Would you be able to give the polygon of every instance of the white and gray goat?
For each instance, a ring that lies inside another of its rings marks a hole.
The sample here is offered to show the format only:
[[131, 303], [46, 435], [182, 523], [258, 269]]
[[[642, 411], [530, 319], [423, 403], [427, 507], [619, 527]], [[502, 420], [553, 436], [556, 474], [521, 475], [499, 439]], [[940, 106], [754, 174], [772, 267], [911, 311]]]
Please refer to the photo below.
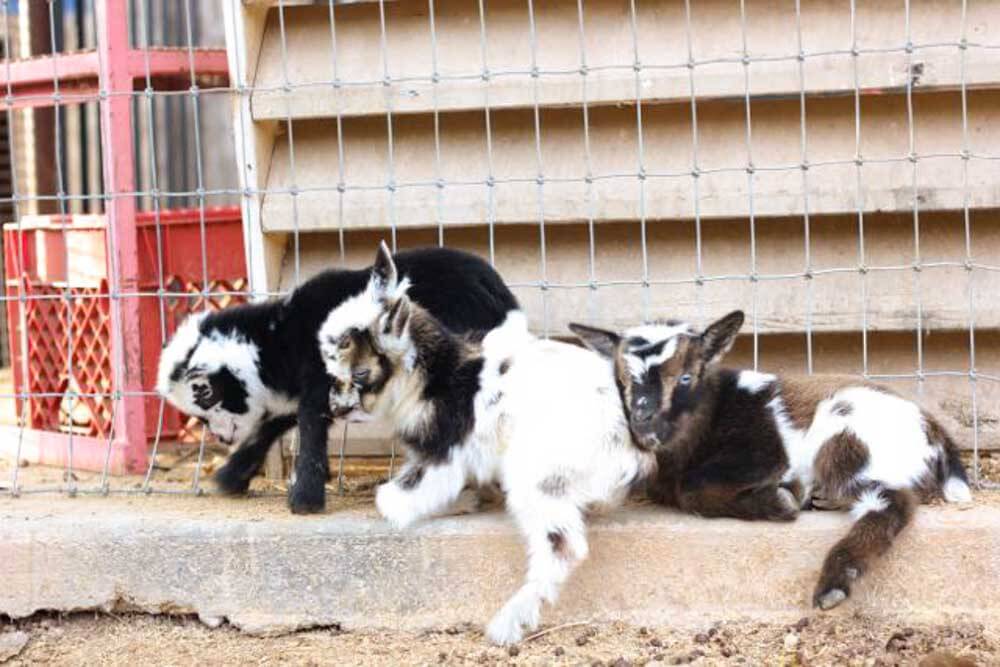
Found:
[[449, 508], [466, 486], [499, 483], [506, 493], [507, 507], [527, 541], [529, 565], [525, 583], [495, 616], [486, 631], [494, 643], [511, 644], [538, 626], [542, 602], [554, 603], [564, 581], [588, 553], [585, 511], [615, 505], [654, 471], [654, 455], [633, 446], [609, 361], [575, 345], [533, 338], [520, 311], [510, 311], [505, 322], [479, 340], [450, 333], [439, 321], [407, 296], [408, 281], [399, 282], [390, 254], [382, 244], [367, 289], [332, 311], [318, 333], [321, 352], [332, 381], [331, 406], [336, 414], [387, 421], [408, 451], [408, 460], [396, 476], [377, 490], [376, 503], [379, 512], [399, 528]]
[[956, 445], [932, 415], [884, 387], [846, 376], [779, 376], [752, 371], [722, 369], [716, 364], [731, 348], [745, 316], [736, 310], [700, 332], [689, 324], [675, 321], [638, 327], [619, 334], [581, 325], [570, 327], [589, 347], [614, 361], [616, 382], [635, 443], [656, 451], [658, 468], [649, 489], [656, 500], [703, 516], [792, 521], [804, 507], [851, 508], [856, 520], [849, 532], [828, 552], [813, 597], [814, 605], [828, 610], [848, 598], [852, 585], [910, 521], [916, 504], [939, 496], [950, 502], [967, 502], [972, 498]]

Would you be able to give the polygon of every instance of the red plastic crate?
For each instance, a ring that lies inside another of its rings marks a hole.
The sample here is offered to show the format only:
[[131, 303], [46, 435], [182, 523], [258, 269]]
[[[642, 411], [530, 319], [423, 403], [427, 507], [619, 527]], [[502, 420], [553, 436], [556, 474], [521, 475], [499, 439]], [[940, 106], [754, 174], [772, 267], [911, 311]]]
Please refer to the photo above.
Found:
[[[8, 325], [15, 392], [32, 395], [16, 406], [27, 427], [47, 431], [73, 432], [85, 436], [108, 438], [113, 419], [111, 398], [82, 396], [71, 405], [61, 394], [71, 389], [81, 394], [114, 392], [114, 370], [111, 365], [111, 330], [106, 222], [103, 215], [29, 216], [4, 226], [4, 239]], [[144, 212], [138, 215], [140, 281], [137, 289], [140, 301], [142, 373], [143, 390], [153, 392], [163, 331], [170, 335], [187, 314], [205, 309], [202, 293], [207, 271], [208, 291], [219, 294], [208, 297], [209, 308], [218, 308], [243, 301], [247, 284], [241, 216], [238, 206], [205, 209], [204, 260], [201, 227], [202, 213], [197, 209], [166, 210], [159, 214]], [[172, 440], [192, 438], [192, 427], [178, 412], [165, 409], [161, 437]], [[160, 399], [150, 395], [146, 400], [146, 436], [156, 438]], [[164, 293], [183, 293], [191, 296], [159, 296], [161, 274]], [[25, 308], [25, 330], [21, 331], [21, 305]]]

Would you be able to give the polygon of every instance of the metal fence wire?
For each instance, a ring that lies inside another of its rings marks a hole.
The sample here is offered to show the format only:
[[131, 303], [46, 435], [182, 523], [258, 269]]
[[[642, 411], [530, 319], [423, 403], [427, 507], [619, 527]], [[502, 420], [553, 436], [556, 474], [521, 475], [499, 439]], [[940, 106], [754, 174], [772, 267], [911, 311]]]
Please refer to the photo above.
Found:
[[[0, 449], [8, 468], [6, 493], [203, 493], [215, 450], [203, 433], [172, 413], [152, 389], [156, 353], [138, 340], [152, 330], [159, 345], [187, 312], [286, 294], [323, 267], [367, 265], [380, 237], [396, 248], [433, 244], [467, 248], [488, 258], [503, 274], [541, 335], [566, 336], [566, 321], [581, 320], [614, 327], [678, 316], [702, 324], [734, 308], [746, 309], [748, 325], [734, 352], [733, 363], [782, 372], [842, 372], [889, 384], [939, 415], [969, 455], [970, 476], [980, 488], [997, 485], [982, 470], [1000, 443], [1000, 224], [1000, 41], [1000, 1], [928, 2], [661, 0], [477, 0], [225, 0], [221, 3], [102, 0], [4, 3], [4, 71], [10, 154], [4, 305], [10, 322], [13, 374]], [[218, 206], [239, 203], [246, 265], [241, 276], [220, 272]], [[332, 437], [342, 473], [344, 456], [390, 456], [391, 446], [352, 427]], [[55, 384], [42, 391], [29, 382], [43, 352]], [[184, 206], [189, 235], [180, 247], [176, 208]], [[196, 261], [186, 277], [172, 269], [177, 255]], [[35, 461], [59, 462], [58, 474], [37, 472]], [[88, 383], [83, 376], [102, 362], [110, 371]], [[46, 15], [48, 41], [38, 37], [39, 11]], [[108, 242], [86, 242], [87, 224]]]

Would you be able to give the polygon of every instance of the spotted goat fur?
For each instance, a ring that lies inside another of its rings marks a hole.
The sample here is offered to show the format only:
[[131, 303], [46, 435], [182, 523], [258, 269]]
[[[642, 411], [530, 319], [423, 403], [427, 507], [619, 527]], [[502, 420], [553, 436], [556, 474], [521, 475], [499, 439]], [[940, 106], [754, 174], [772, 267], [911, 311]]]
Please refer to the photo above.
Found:
[[[229, 459], [214, 476], [222, 493], [243, 494], [261, 467], [270, 448], [285, 432], [299, 424], [299, 450], [288, 500], [293, 513], [306, 513], [322, 511], [329, 472], [327, 453], [330, 384], [316, 342], [317, 331], [330, 311], [366, 286], [371, 269], [325, 271], [308, 280], [283, 299], [236, 306], [216, 312], [191, 316], [182, 324], [160, 354], [157, 390], [166, 400], [186, 414], [199, 418], [220, 441], [234, 447]], [[411, 297], [434, 313], [447, 326], [457, 332], [491, 329], [501, 323], [509, 310], [517, 307], [517, 302], [500, 277], [485, 261], [469, 253], [443, 248], [423, 248], [396, 254], [399, 270], [416, 281]]]
[[936, 420], [917, 405], [880, 386], [844, 376], [779, 376], [747, 370], [729, 370], [716, 365], [731, 347], [745, 318], [736, 310], [700, 332], [685, 322], [669, 322], [632, 328], [622, 335], [577, 324], [570, 327], [589, 347], [614, 360], [616, 383], [635, 443], [655, 450], [659, 467], [649, 490], [658, 501], [704, 516], [792, 521], [801, 509], [812, 506], [851, 510], [857, 522], [826, 556], [812, 603], [826, 610], [848, 598], [852, 586], [911, 520], [916, 504], [939, 496], [950, 502], [967, 502], [972, 498], [956, 445]]
[[504, 323], [479, 340], [450, 333], [434, 316], [410, 299], [383, 244], [367, 289], [332, 312], [320, 331], [319, 345], [334, 387], [331, 400], [335, 414], [360, 414], [390, 424], [408, 451], [407, 462], [393, 479], [377, 490], [376, 503], [379, 512], [398, 528], [448, 509], [466, 485], [498, 483], [506, 494], [507, 507], [527, 542], [529, 563], [526, 581], [489, 623], [486, 634], [494, 643], [513, 644], [538, 626], [543, 602], [554, 603], [562, 585], [588, 552], [584, 513], [592, 508], [617, 505], [634, 485], [643, 482], [655, 465], [653, 454], [632, 446], [609, 361], [581, 347], [533, 338], [520, 311], [510, 312]]

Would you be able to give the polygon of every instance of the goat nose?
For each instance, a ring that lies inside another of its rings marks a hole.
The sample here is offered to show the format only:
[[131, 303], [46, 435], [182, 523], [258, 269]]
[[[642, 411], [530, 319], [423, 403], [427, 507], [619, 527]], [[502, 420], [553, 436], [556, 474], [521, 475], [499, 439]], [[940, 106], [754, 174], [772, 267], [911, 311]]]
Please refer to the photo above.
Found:
[[371, 373], [369, 369], [365, 369], [352, 372], [352, 379], [356, 382], [361, 382], [366, 381], [369, 377]]
[[633, 419], [639, 423], [646, 423], [652, 418], [653, 412], [648, 406], [637, 406], [633, 411]]

